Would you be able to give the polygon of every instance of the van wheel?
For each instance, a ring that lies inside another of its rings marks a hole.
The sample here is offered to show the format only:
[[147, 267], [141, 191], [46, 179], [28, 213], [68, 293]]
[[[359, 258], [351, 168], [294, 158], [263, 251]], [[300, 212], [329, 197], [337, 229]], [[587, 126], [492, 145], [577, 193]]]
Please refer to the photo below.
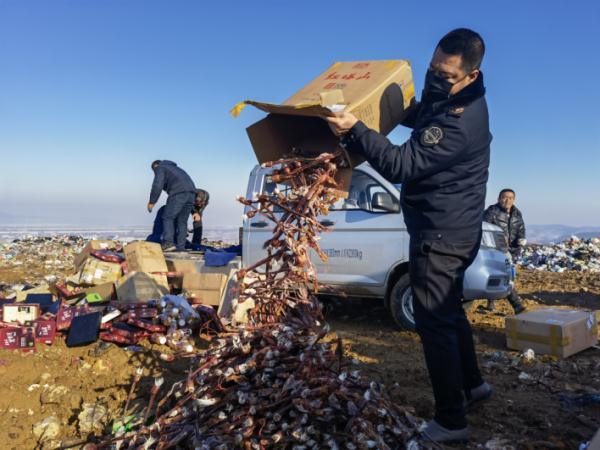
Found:
[[392, 316], [397, 325], [404, 329], [411, 331], [415, 330], [413, 302], [413, 297], [408, 274], [404, 274], [397, 280], [390, 293], [390, 300], [389, 305]]

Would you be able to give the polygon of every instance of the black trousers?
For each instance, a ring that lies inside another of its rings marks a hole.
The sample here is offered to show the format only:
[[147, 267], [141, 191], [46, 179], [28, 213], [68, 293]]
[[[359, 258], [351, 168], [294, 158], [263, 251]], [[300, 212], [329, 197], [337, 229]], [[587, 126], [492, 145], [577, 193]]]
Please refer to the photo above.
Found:
[[475, 258], [480, 246], [480, 233], [468, 238], [452, 236], [453, 233], [433, 232], [411, 234], [410, 249], [410, 273], [416, 329], [421, 338], [426, 362], [435, 398], [435, 420], [441, 425], [450, 429], [459, 429], [467, 426], [463, 404], [463, 392], [478, 386], [483, 382], [477, 363], [471, 328], [461, 304], [463, 279], [465, 271]]

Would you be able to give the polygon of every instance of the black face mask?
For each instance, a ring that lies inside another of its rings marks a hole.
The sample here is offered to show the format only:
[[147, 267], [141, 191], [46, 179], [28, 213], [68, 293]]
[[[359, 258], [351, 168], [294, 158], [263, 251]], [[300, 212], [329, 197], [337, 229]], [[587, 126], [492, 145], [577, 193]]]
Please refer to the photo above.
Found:
[[428, 70], [426, 75], [424, 87], [422, 94], [422, 101], [428, 103], [432, 103], [445, 100], [449, 98], [453, 84], [444, 78], [437, 75], [434, 71]]

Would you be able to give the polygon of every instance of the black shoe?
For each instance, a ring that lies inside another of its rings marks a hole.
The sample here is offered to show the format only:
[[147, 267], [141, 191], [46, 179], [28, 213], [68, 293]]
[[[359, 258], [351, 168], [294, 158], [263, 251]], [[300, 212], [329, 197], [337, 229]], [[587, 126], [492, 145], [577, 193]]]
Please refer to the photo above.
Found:
[[494, 312], [495, 308], [495, 305], [493, 300], [488, 300], [488, 301], [486, 309], [489, 312]]
[[493, 389], [487, 382], [483, 382], [480, 386], [472, 389], [468, 392], [466, 392], [464, 404], [465, 411], [469, 411], [471, 409], [476, 405], [492, 397], [494, 393]]
[[517, 303], [512, 305], [515, 315], [521, 314], [522, 313], [526, 311], [526, 309], [521, 303]]
[[438, 443], [464, 443], [468, 442], [469, 438], [468, 428], [466, 427], [461, 429], [455, 430], [448, 429], [439, 424], [434, 420], [430, 420], [426, 425], [421, 434], [422, 439]]

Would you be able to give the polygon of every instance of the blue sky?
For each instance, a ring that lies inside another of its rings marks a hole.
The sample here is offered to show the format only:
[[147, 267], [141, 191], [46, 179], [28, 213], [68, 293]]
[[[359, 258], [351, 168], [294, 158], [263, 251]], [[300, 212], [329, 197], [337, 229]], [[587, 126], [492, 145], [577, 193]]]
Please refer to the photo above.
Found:
[[[593, 1], [415, 2], [338, 2], [234, 1], [230, 2], [125, 0], [0, 1], [0, 213], [40, 217], [52, 223], [141, 224], [152, 220], [145, 210], [152, 174], [148, 164], [156, 158], [178, 161], [213, 198], [206, 215], [207, 225], [239, 225], [241, 212], [233, 197], [245, 193], [247, 175], [256, 162], [244, 128], [264, 115], [248, 107], [237, 120], [229, 116], [229, 109], [243, 98], [281, 102], [336, 60], [409, 59], [419, 93], [429, 60], [439, 37], [460, 25], [478, 30], [487, 42], [484, 64], [493, 139], [488, 201], [493, 202], [499, 189], [508, 185], [517, 191], [517, 202], [529, 223], [560, 223], [574, 225], [600, 225], [600, 85], [597, 80], [600, 69], [600, 6]], [[400, 143], [409, 133], [400, 127], [390, 137]]]

